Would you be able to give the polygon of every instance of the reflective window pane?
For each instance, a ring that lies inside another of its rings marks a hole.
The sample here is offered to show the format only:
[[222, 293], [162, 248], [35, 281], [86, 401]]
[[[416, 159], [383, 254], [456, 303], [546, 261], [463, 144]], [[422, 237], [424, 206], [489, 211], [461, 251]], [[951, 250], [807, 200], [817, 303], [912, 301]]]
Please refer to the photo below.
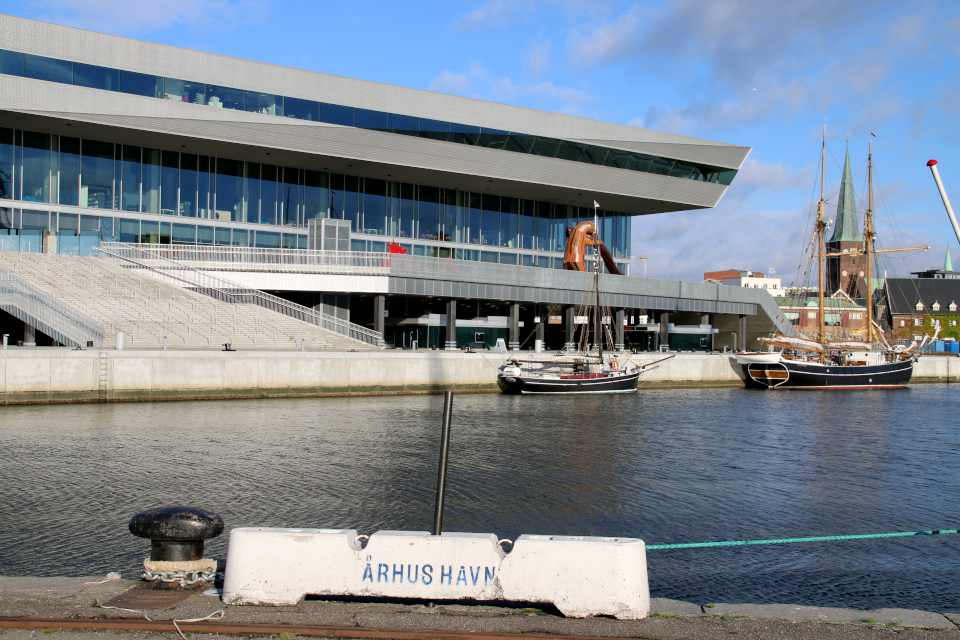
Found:
[[249, 233], [247, 230], [233, 229], [232, 234], [231, 244], [234, 246], [239, 246], [243, 247], [250, 246], [249, 241]]
[[196, 232], [197, 228], [195, 225], [179, 224], [176, 223], [172, 225], [172, 242], [176, 244], [181, 244], [186, 243], [191, 244], [196, 242]]
[[355, 111], [355, 126], [360, 128], [384, 130], [388, 130], [388, 114], [383, 112], [357, 108]]
[[517, 198], [507, 197], [501, 197], [500, 236], [500, 246], [507, 247], [518, 247], [519, 222], [519, 202]]
[[410, 238], [414, 237], [414, 185], [408, 184], [400, 184], [400, 229], [399, 233], [400, 237], [405, 237]]
[[215, 245], [229, 245], [231, 241], [231, 230], [228, 228], [224, 228], [217, 227], [215, 230]]
[[163, 78], [163, 98], [171, 101], [193, 103], [202, 105], [206, 103], [206, 84], [191, 82], [170, 78]]
[[494, 129], [484, 127], [479, 135], [477, 145], [497, 149], [504, 149], [510, 132]]
[[275, 95], [248, 91], [246, 93], [246, 111], [268, 115], [283, 116], [283, 97]]
[[141, 162], [141, 148], [127, 145], [123, 145], [120, 163], [121, 189], [121, 210], [135, 212], [140, 210]]
[[160, 150], [144, 148], [142, 152], [142, 168], [141, 211], [147, 213], [159, 213], [160, 179], [161, 169], [160, 164], [161, 154]]
[[303, 174], [304, 189], [303, 194], [301, 226], [306, 226], [307, 220], [326, 217], [328, 190], [328, 174], [324, 172], [305, 170]]
[[481, 251], [480, 254], [480, 262], [499, 263], [499, 255], [497, 252]]
[[140, 234], [140, 220], [133, 220], [121, 219], [119, 222], [119, 231], [116, 233], [120, 242], [129, 243], [134, 243], [139, 242]]
[[312, 121], [320, 121], [320, 103], [315, 101], [306, 100], [286, 97], [283, 101], [283, 115], [287, 117]]
[[260, 221], [260, 175], [261, 165], [258, 163], [249, 163], [245, 163], [244, 198], [244, 210], [243, 221], [247, 222], [256, 223]]
[[243, 189], [243, 173], [244, 163], [240, 161], [216, 158], [216, 191], [215, 218], [221, 220], [241, 221]]
[[80, 138], [60, 136], [59, 187], [59, 204], [77, 206], [79, 202], [80, 184]]
[[583, 155], [583, 145], [566, 141], [560, 141], [559, 147], [557, 152], [556, 157], [567, 160], [574, 161], [579, 161], [581, 156]]
[[422, 239], [427, 239], [436, 240], [440, 239], [440, 189], [433, 187], [419, 186], [417, 209], [418, 213], [419, 234], [418, 237]]
[[481, 223], [480, 235], [481, 239], [481, 244], [486, 245], [495, 246], [499, 245], [500, 217], [500, 198], [497, 196], [483, 195], [482, 200]]
[[24, 131], [22, 135], [22, 195], [20, 199], [31, 202], [50, 202], [51, 172], [51, 135]]
[[343, 219], [351, 221], [351, 231], [355, 233], [359, 232], [358, 223], [360, 200], [360, 193], [359, 178], [351, 176], [343, 176]]
[[197, 226], [197, 244], [205, 244], [212, 245], [214, 242], [214, 228], [207, 226]]
[[418, 135], [420, 129], [419, 118], [411, 116], [393, 114], [389, 114], [389, 118], [388, 123], [390, 132], [401, 133], [409, 135]]
[[[481, 131], [480, 127], [473, 126], [454, 123], [450, 123], [450, 141], [466, 144], [477, 145], [479, 142], [479, 138]], [[423, 128], [423, 123], [420, 124]]]
[[0, 49], [0, 73], [8, 75], [23, 76], [23, 60], [24, 54], [16, 52]]
[[364, 182], [363, 217], [363, 233], [384, 235], [386, 231], [386, 218], [387, 202], [386, 193], [387, 185], [386, 181], [367, 178]]
[[354, 126], [354, 108], [326, 103], [321, 103], [320, 118], [321, 122], [329, 123], [347, 126]]
[[14, 161], [13, 130], [9, 128], [0, 128], [0, 199], [9, 199], [13, 198], [13, 182], [15, 174]]
[[73, 85], [111, 91], [119, 91], [119, 70], [99, 66], [80, 63], [74, 63], [73, 68]]
[[267, 248], [280, 248], [280, 233], [261, 231], [256, 232], [255, 246]]
[[189, 217], [196, 217], [198, 212], [197, 201], [198, 171], [198, 159], [196, 155], [192, 154], [180, 153], [180, 190], [179, 215]]
[[278, 199], [278, 194], [279, 190], [277, 182], [277, 177], [278, 168], [273, 165], [264, 165], [261, 166], [260, 181], [260, 222], [263, 224], [277, 224]]
[[534, 139], [530, 152], [532, 154], [547, 157], [556, 157], [560, 145], [560, 141], [555, 139], [549, 138], [538, 137]]
[[245, 92], [241, 90], [213, 85], [206, 85], [208, 106], [240, 110], [245, 110]]
[[198, 156], [197, 195], [198, 217], [203, 218], [212, 218], [212, 208], [214, 196], [210, 189], [211, 181], [210, 166], [211, 164], [209, 156]]
[[121, 70], [120, 73], [120, 91], [124, 93], [157, 98], [162, 97], [163, 83], [163, 77]]
[[500, 264], [510, 264], [517, 265], [517, 254], [511, 253], [500, 253]]
[[300, 194], [299, 185], [299, 169], [287, 167], [283, 169], [283, 178], [280, 207], [280, 224], [288, 226], [294, 226], [297, 224], [299, 211], [299, 198]]
[[114, 149], [113, 143], [109, 143], [83, 139], [81, 143], [81, 171], [80, 194], [80, 206], [110, 209], [113, 201]]
[[140, 232], [138, 242], [143, 243], [158, 244], [160, 240], [160, 222], [143, 220], [140, 224]]
[[40, 56], [29, 54], [24, 54], [24, 77], [54, 82], [69, 84], [73, 84], [73, 66], [71, 62]]
[[176, 152], [166, 151], [162, 151], [161, 160], [161, 198], [160, 213], [166, 215], [176, 215], [178, 208], [179, 170], [179, 154]]

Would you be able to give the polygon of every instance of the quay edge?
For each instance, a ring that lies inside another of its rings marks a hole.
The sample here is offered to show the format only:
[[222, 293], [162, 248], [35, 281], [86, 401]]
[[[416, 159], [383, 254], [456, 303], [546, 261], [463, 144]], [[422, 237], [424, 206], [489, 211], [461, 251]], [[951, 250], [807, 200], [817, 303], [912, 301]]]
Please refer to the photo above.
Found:
[[[489, 352], [409, 351], [365, 352], [192, 351], [78, 350], [43, 348], [12, 348], [0, 351], [0, 404], [24, 404], [262, 398], [330, 396], [426, 394], [450, 390], [461, 392], [497, 392], [496, 371], [504, 359], [528, 352], [493, 353]], [[729, 353], [704, 354], [682, 353], [643, 378], [640, 391], [661, 388], [693, 388], [738, 387], [742, 384], [739, 368]], [[919, 361], [911, 383], [960, 383], [960, 358], [947, 356], [923, 356]], [[658, 353], [630, 355], [637, 362], [643, 364], [662, 358]]]

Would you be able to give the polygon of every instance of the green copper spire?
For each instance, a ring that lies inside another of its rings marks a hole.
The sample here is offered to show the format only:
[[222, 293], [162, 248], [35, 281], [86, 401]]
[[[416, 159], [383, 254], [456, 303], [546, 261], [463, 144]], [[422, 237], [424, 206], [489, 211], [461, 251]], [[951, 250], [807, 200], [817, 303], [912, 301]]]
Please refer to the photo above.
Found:
[[951, 272], [953, 271], [949, 247], [947, 247], [945, 260], [944, 267], [944, 271]]
[[853, 241], [863, 241], [860, 231], [855, 206], [855, 200], [850, 163], [849, 145], [846, 154], [842, 178], [842, 184], [839, 193], [837, 211], [833, 234], [828, 242]]

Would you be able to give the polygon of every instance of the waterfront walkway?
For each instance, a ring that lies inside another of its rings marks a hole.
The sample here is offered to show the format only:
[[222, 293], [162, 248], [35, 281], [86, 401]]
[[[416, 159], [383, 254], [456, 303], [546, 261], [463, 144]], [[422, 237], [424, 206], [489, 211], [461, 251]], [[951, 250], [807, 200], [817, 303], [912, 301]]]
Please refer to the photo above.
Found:
[[[686, 639], [731, 637], [800, 639], [817, 638], [958, 638], [959, 614], [898, 609], [858, 610], [787, 605], [698, 604], [653, 598], [651, 617], [638, 621], [620, 621], [608, 618], [566, 619], [548, 608], [508, 608], [479, 605], [441, 605], [431, 608], [418, 604], [304, 601], [292, 607], [225, 606], [213, 590], [199, 590], [172, 608], [139, 612], [100, 608], [101, 604], [137, 585], [138, 581], [119, 579], [103, 582], [104, 577], [68, 578], [0, 577], [0, 638], [7, 640], [48, 637], [52, 640], [88, 639], [94, 629], [98, 638], [178, 638], [171, 621], [198, 619], [222, 611], [222, 618], [201, 623], [179, 623], [186, 636], [208, 639], [223, 634], [209, 633], [196, 637], [204, 625], [229, 624], [235, 627], [227, 632], [251, 636], [290, 638], [302, 636], [412, 640], [509, 640], [513, 637]], [[140, 620], [166, 621], [160, 629], [134, 631], [102, 628], [114, 623], [101, 621]], [[62, 623], [75, 628], [62, 628], [54, 621], [32, 624], [28, 618], [71, 619]]]

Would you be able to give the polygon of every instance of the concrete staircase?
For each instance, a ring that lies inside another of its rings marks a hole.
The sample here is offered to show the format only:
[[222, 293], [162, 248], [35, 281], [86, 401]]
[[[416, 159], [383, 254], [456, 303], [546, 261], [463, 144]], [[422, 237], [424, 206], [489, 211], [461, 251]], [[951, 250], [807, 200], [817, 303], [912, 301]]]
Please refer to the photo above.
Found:
[[253, 304], [228, 303], [142, 275], [133, 270], [98, 258], [0, 251], [0, 264], [57, 299], [100, 323], [105, 328], [104, 347], [113, 347], [117, 332], [125, 332], [127, 349], [161, 349], [166, 335], [168, 349], [219, 350], [228, 342], [236, 350], [299, 350], [303, 340], [307, 350], [376, 350], [375, 346]]

